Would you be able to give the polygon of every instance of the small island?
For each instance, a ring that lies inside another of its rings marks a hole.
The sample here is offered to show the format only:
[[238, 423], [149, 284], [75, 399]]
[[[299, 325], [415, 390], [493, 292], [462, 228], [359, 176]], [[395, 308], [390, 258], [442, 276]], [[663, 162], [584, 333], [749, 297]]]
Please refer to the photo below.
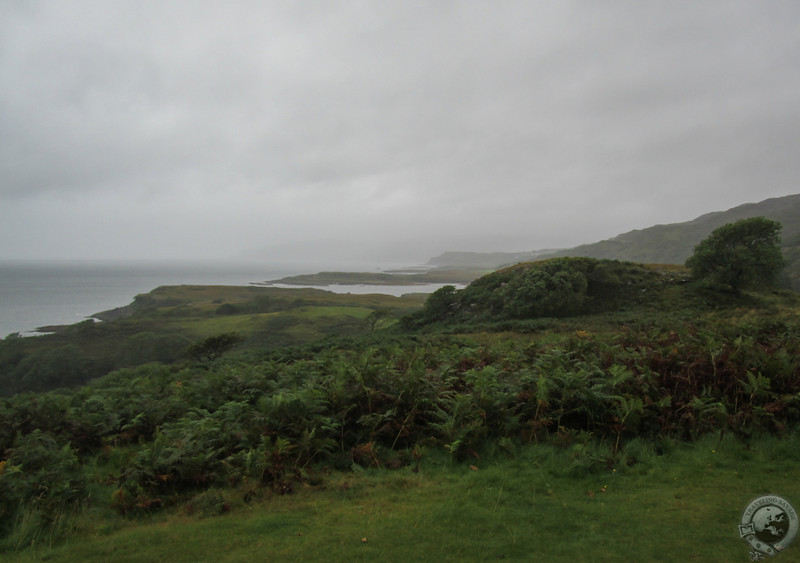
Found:
[[341, 285], [418, 285], [436, 283], [466, 284], [489, 272], [489, 270], [477, 269], [443, 269], [436, 268], [417, 273], [397, 272], [324, 272], [284, 277], [280, 279], [254, 283], [253, 285], [287, 285], [318, 286]]

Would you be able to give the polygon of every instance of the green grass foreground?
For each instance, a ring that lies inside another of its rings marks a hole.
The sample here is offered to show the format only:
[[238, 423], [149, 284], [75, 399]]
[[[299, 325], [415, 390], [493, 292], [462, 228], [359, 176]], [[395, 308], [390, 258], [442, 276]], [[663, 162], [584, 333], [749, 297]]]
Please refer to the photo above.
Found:
[[[628, 445], [638, 457], [616, 468], [583, 460], [603, 453], [601, 444], [569, 445], [528, 445], [511, 454], [500, 452], [488, 455], [491, 459], [452, 463], [443, 456], [427, 455], [418, 470], [409, 467], [393, 471], [370, 469], [326, 474], [317, 485], [303, 487], [290, 496], [269, 495], [247, 504], [232, 491], [224, 492], [232, 507], [226, 515], [204, 518], [179, 509], [132, 522], [101, 515], [83, 515], [80, 532], [53, 549], [35, 547], [8, 557], [7, 561], [195, 561], [471, 561], [504, 560], [569, 561], [747, 561], [749, 549], [736, 530], [744, 507], [757, 495], [774, 494], [800, 500], [800, 436], [794, 434], [783, 438], [765, 437], [746, 444], [735, 438], [709, 436], [693, 444], [670, 442], [662, 445], [667, 451], [660, 455], [644, 442]], [[800, 559], [800, 546], [792, 545], [779, 559], [791, 562]]]

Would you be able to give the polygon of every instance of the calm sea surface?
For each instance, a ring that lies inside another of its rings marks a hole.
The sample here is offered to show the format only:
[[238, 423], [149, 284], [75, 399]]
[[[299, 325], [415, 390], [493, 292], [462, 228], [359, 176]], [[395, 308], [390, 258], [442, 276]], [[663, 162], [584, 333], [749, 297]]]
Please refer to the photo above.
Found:
[[[12, 333], [28, 334], [43, 326], [77, 323], [96, 313], [129, 304], [136, 295], [148, 292], [162, 285], [194, 284], [199, 285], [246, 285], [287, 276], [335, 269], [346, 271], [378, 271], [375, 265], [351, 265], [338, 267], [298, 265], [276, 265], [249, 263], [216, 263], [64, 262], [0, 262], [0, 339]], [[341, 293], [382, 293], [396, 295], [412, 292], [431, 292], [442, 284], [421, 286], [331, 286], [324, 289]]]

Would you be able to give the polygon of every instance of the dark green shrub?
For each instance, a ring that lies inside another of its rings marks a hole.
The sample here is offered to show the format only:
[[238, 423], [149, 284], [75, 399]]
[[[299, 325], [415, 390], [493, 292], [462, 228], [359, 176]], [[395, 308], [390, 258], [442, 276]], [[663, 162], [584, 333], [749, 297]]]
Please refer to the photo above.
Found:
[[0, 462], [0, 538], [12, 532], [22, 511], [26, 513], [27, 533], [32, 541], [56, 522], [67, 511], [71, 511], [83, 497], [86, 481], [77, 456], [68, 444], [61, 444], [51, 435], [39, 430], [35, 430], [27, 435], [18, 437], [6, 460]]
[[62, 346], [29, 353], [19, 364], [15, 371], [15, 378], [21, 381], [24, 388], [31, 390], [45, 390], [60, 387], [68, 387], [83, 383], [89, 380], [93, 373], [91, 362], [76, 344], [67, 344]]
[[575, 314], [582, 310], [587, 299], [588, 280], [582, 271], [568, 267], [562, 260], [553, 260], [535, 268], [531, 267], [516, 275], [508, 284], [503, 293], [507, 296], [503, 310], [504, 315], [511, 318], [525, 318], [550, 316], [559, 317]]

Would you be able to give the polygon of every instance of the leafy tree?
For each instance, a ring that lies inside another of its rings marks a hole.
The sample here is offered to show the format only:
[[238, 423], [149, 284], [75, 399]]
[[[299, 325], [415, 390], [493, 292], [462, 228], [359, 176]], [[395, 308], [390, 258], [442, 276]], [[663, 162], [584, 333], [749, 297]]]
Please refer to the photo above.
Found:
[[218, 358], [243, 340], [236, 332], [231, 333], [224, 333], [206, 338], [189, 346], [187, 352], [189, 356], [200, 361], [212, 361]]
[[432, 293], [427, 299], [425, 305], [426, 311], [435, 318], [444, 318], [451, 314], [457, 305], [457, 291], [454, 285], [445, 285]]
[[742, 289], [759, 285], [773, 285], [786, 264], [780, 249], [780, 239], [781, 224], [763, 217], [754, 217], [727, 224], [714, 230], [709, 237], [699, 243], [694, 249], [694, 253], [686, 262], [694, 277], [721, 288], [727, 288], [736, 294]]
[[404, 318], [402, 322], [405, 328], [410, 329], [414, 329], [429, 323], [433, 323], [441, 321], [453, 316], [458, 311], [459, 303], [459, 293], [455, 286], [451, 285], [445, 285], [429, 295], [425, 302], [423, 309]]

